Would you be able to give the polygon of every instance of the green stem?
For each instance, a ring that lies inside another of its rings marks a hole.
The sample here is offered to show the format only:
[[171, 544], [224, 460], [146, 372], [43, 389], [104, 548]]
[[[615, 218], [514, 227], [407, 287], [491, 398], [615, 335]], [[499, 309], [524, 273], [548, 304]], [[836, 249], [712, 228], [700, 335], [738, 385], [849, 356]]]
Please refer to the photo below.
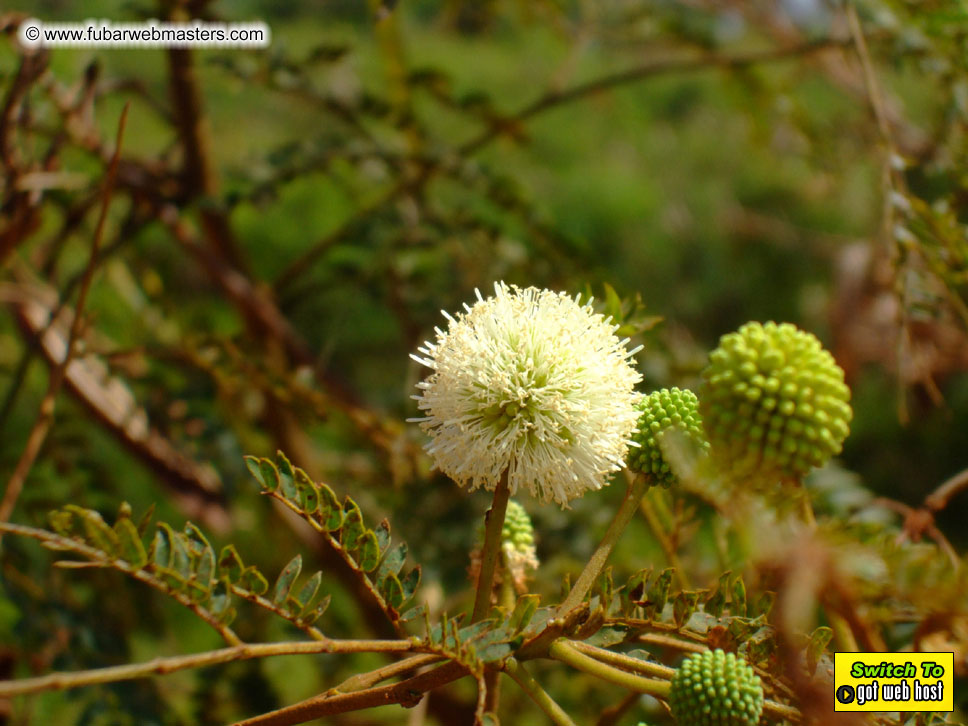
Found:
[[816, 529], [817, 524], [809, 493], [805, 486], [801, 485], [801, 515], [804, 522], [811, 530]]
[[567, 641], [567, 645], [583, 654], [594, 658], [607, 664], [633, 671], [639, 674], [667, 680], [671, 679], [675, 673], [675, 669], [661, 664], [636, 658], [630, 656], [594, 646], [580, 641]]
[[565, 600], [557, 609], [560, 616], [579, 606], [599, 575], [618, 540], [639, 507], [639, 503], [648, 486], [648, 481], [645, 476], [637, 475], [631, 483], [622, 502], [605, 535], [572, 588]]
[[504, 665], [504, 670], [532, 699], [552, 721], [556, 726], [576, 726], [575, 722], [568, 715], [533, 678], [523, 665], [513, 658], [509, 658]]
[[507, 472], [505, 469], [496, 487], [492, 504], [485, 517], [485, 536], [481, 559], [481, 565], [471, 623], [476, 622], [484, 618], [489, 611], [496, 563], [501, 552], [503, 525], [510, 496]]
[[668, 698], [671, 686], [669, 680], [647, 678], [620, 670], [614, 667], [582, 653], [562, 638], [553, 643], [549, 649], [549, 655], [554, 658], [588, 674], [623, 687], [629, 690], [641, 693], [646, 693], [664, 699]]

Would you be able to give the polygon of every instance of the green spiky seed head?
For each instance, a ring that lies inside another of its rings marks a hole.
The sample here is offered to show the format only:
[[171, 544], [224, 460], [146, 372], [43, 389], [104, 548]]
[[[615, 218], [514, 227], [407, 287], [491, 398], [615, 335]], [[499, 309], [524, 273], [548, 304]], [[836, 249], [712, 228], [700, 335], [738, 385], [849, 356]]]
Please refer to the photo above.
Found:
[[782, 479], [802, 477], [841, 451], [851, 420], [850, 391], [844, 381], [844, 372], [816, 337], [789, 324], [751, 322], [722, 337], [703, 373], [700, 408], [713, 457], [722, 470], [735, 480], [751, 483], [771, 484]]
[[[507, 570], [516, 589], [526, 591], [526, 585], [532, 572], [538, 569], [539, 564], [532, 521], [526, 510], [515, 499], [509, 499], [502, 529], [501, 543], [504, 566]], [[477, 530], [477, 538], [482, 544], [485, 536], [483, 523], [479, 523]], [[472, 559], [477, 558], [471, 568], [479, 567], [480, 549], [472, 553]]]
[[692, 654], [685, 659], [671, 681], [669, 702], [675, 721], [683, 726], [753, 726], [758, 723], [762, 712], [764, 696], [761, 681], [752, 668], [733, 654], [718, 650]]
[[523, 552], [527, 551], [534, 552], [534, 534], [532, 522], [525, 509], [516, 501], [511, 498], [508, 503], [502, 530], [502, 545], [506, 551], [515, 552]]
[[704, 433], [696, 395], [690, 391], [677, 388], [657, 390], [642, 399], [638, 405], [641, 414], [631, 439], [640, 446], [630, 447], [627, 464], [631, 470], [651, 475], [654, 484], [667, 488], [678, 479], [666, 460], [660, 445], [661, 435], [671, 428], [677, 428], [685, 434], [703, 450], [707, 450], [709, 446]]

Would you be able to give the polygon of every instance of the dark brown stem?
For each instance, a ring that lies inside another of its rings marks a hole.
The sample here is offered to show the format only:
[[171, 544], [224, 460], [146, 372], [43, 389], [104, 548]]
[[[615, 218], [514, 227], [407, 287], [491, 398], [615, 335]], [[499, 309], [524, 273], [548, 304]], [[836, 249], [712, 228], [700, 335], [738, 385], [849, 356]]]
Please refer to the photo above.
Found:
[[324, 694], [278, 710], [236, 723], [234, 726], [295, 726], [321, 717], [392, 704], [412, 706], [419, 702], [425, 692], [437, 688], [467, 675], [467, 669], [459, 664], [450, 662], [430, 671], [417, 675], [395, 684], [344, 694]]
[[482, 550], [481, 564], [471, 622], [477, 622], [486, 616], [490, 608], [495, 570], [501, 553], [502, 530], [510, 494], [507, 469], [502, 474], [494, 492], [493, 502], [485, 517], [485, 538]]

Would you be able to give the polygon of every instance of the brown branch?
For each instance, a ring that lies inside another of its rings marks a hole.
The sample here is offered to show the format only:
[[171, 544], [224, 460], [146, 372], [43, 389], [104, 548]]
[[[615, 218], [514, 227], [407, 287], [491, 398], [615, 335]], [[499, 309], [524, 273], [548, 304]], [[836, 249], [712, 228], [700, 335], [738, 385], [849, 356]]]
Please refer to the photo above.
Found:
[[32, 678], [0, 681], [0, 698], [33, 693], [70, 689], [92, 685], [110, 683], [172, 673], [184, 670], [238, 661], [285, 655], [378, 652], [410, 652], [415, 650], [414, 643], [407, 641], [360, 640], [327, 640], [304, 642], [305, 641], [258, 644], [241, 644], [210, 651], [179, 656], [159, 657], [147, 662], [120, 665], [75, 672], [60, 672]]
[[944, 482], [925, 499], [924, 503], [927, 508], [934, 512], [937, 512], [945, 508], [952, 498], [962, 491], [968, 488], [968, 469], [965, 469]]
[[638, 703], [641, 694], [634, 692], [629, 692], [621, 701], [607, 708], [602, 711], [595, 726], [615, 726], [628, 710]]
[[14, 471], [7, 484], [3, 499], [0, 503], [0, 523], [9, 520], [26, 479], [53, 423], [54, 412], [56, 399], [64, 380], [80, 332], [81, 316], [94, 275], [117, 170], [129, 106], [127, 103], [122, 110], [117, 131], [115, 152], [106, 174], [101, 209], [95, 230], [89, 261], [80, 285], [75, 313], [71, 322], [63, 359], [51, 370], [47, 392], [42, 400], [37, 418], [28, 436], [27, 443]]
[[445, 657], [437, 654], [426, 654], [412, 657], [386, 665], [368, 672], [357, 674], [348, 678], [339, 685], [329, 691], [329, 695], [343, 694], [370, 688], [387, 679], [415, 670], [426, 667], [445, 659]]
[[21, 175], [20, 161], [12, 139], [17, 115], [24, 99], [33, 84], [46, 70], [49, 54], [42, 51], [36, 54], [24, 55], [14, 78], [9, 86], [0, 111], [0, 160], [3, 164], [6, 186], [9, 191], [7, 198], [1, 201], [0, 211], [7, 221], [0, 231], [0, 265], [1, 267], [15, 248], [40, 223], [37, 204], [39, 197], [29, 192], [17, 189], [17, 182]]
[[284, 708], [239, 722], [233, 726], [294, 726], [322, 717], [358, 710], [393, 704], [400, 704], [407, 708], [417, 704], [425, 692], [439, 687], [468, 675], [468, 670], [460, 664], [449, 662], [437, 668], [391, 685], [373, 688], [346, 694], [323, 694]]

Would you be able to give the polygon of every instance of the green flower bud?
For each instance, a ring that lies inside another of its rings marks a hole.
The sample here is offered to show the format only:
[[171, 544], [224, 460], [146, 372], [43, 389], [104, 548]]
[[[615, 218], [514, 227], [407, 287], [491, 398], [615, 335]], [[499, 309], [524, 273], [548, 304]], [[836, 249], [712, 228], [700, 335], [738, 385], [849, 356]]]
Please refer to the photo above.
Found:
[[709, 449], [702, 426], [702, 419], [698, 410], [698, 398], [691, 391], [672, 388], [659, 390], [645, 397], [637, 406], [641, 413], [632, 439], [640, 447], [630, 447], [627, 463], [631, 470], [651, 475], [654, 483], [667, 488], [678, 480], [666, 459], [660, 445], [662, 434], [670, 428], [676, 428], [682, 431], [704, 451]]
[[516, 501], [511, 498], [508, 503], [502, 531], [502, 546], [507, 554], [516, 553], [522, 554], [527, 553], [533, 556], [534, 552], [534, 534], [532, 522], [525, 509]]
[[[515, 499], [509, 499], [502, 531], [501, 543], [503, 555], [503, 562], [515, 590], [522, 594], [527, 591], [527, 583], [532, 572], [538, 569], [539, 563], [537, 558], [533, 526], [530, 517], [524, 508]], [[471, 554], [471, 579], [476, 580], [480, 565], [480, 549], [476, 548]], [[479, 523], [477, 529], [477, 538], [482, 544], [484, 539], [484, 524]]]
[[752, 668], [733, 654], [718, 650], [689, 655], [676, 672], [671, 682], [669, 702], [675, 721], [683, 726], [756, 726], [762, 712], [764, 696], [761, 681]]
[[844, 373], [816, 337], [789, 324], [751, 322], [722, 337], [718, 346], [710, 355], [710, 363], [703, 372], [700, 409], [713, 456], [720, 468], [734, 479], [755, 483], [771, 484], [780, 479], [802, 477], [841, 451], [851, 421], [850, 390], [844, 382]]

